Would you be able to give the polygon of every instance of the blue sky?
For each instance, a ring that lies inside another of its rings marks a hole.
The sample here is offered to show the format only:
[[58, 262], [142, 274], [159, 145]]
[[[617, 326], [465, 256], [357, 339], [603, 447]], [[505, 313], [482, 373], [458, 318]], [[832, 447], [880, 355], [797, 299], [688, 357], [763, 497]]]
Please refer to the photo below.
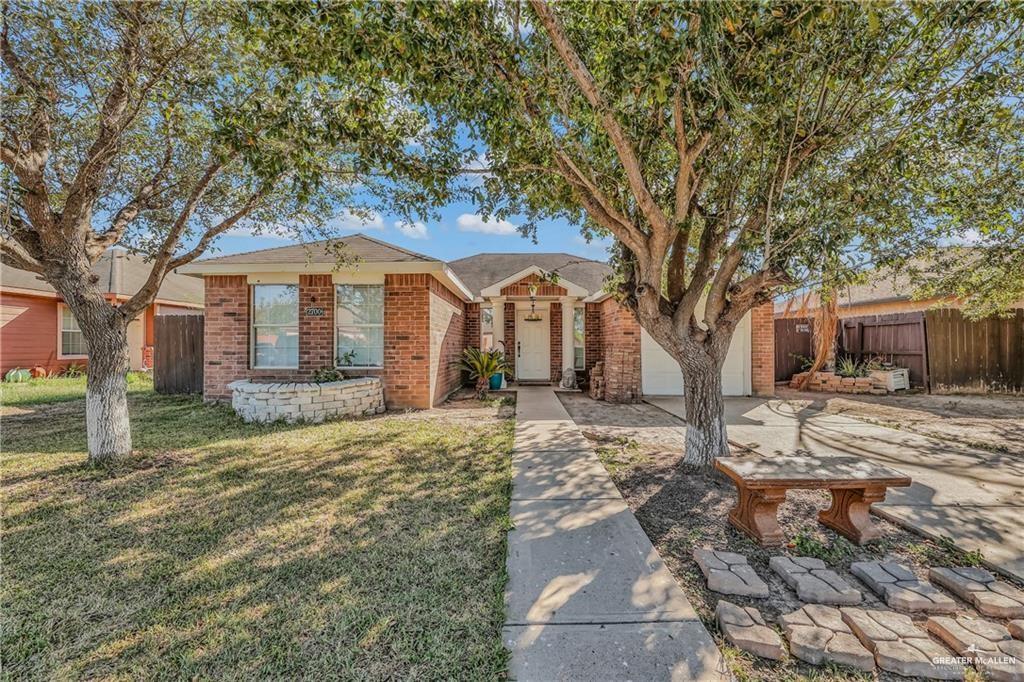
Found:
[[[342, 210], [330, 223], [339, 235], [363, 232], [372, 237], [444, 260], [453, 260], [478, 253], [491, 252], [563, 252], [597, 260], [608, 260], [607, 248], [612, 240], [585, 242], [576, 226], [562, 220], [540, 222], [537, 233], [538, 243], [522, 237], [516, 230], [517, 220], [500, 221], [493, 218], [485, 222], [471, 203], [453, 203], [440, 209], [441, 220], [410, 225], [393, 216], [377, 215], [367, 222]], [[216, 252], [208, 252], [207, 256], [228, 254], [287, 245], [295, 242], [288, 238], [268, 236], [251, 236], [243, 229], [231, 231], [216, 242]]]

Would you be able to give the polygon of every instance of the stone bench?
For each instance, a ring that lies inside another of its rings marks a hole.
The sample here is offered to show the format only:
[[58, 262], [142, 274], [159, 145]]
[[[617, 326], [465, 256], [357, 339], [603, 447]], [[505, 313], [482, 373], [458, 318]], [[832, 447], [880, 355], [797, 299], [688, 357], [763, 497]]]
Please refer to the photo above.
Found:
[[896, 470], [853, 457], [794, 457], [773, 458], [731, 457], [716, 458], [715, 467], [731, 479], [737, 488], [738, 502], [729, 515], [730, 522], [764, 546], [781, 545], [785, 540], [777, 519], [777, 506], [785, 500], [787, 489], [828, 489], [832, 496], [831, 508], [819, 512], [819, 521], [857, 544], [861, 544], [876, 537], [880, 533], [869, 517], [869, 505], [884, 501], [887, 488], [911, 486], [911, 479]]

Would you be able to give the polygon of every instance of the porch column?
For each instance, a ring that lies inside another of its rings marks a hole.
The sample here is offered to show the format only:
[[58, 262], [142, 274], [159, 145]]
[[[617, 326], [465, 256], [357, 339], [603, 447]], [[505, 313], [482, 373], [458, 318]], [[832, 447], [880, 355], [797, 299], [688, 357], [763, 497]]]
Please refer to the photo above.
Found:
[[574, 344], [573, 325], [574, 307], [575, 297], [561, 297], [562, 323], [562, 358], [563, 370], [567, 368], [574, 369]]

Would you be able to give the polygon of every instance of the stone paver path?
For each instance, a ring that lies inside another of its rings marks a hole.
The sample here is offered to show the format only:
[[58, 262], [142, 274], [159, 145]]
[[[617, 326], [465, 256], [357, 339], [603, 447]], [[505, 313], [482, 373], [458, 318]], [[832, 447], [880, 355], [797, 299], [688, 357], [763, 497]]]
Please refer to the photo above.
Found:
[[954, 654], [930, 638], [927, 632], [916, 626], [908, 616], [885, 610], [869, 610], [853, 607], [844, 607], [840, 609], [844, 621], [865, 647], [874, 653], [876, 664], [884, 670], [908, 677], [913, 676], [945, 680], [958, 680], [963, 678], [965, 668], [957, 662], [943, 662]]
[[813, 665], [821, 665], [833, 663], [849, 666], [867, 672], [872, 672], [874, 668], [874, 655], [864, 647], [844, 621], [838, 608], [814, 604], [808, 604], [791, 613], [782, 615], [780, 621], [788, 638], [790, 651], [795, 657]]
[[720, 629], [727, 640], [739, 649], [773, 660], [783, 660], [786, 656], [786, 649], [778, 633], [768, 625], [755, 607], [745, 607], [720, 599], [716, 606], [715, 615]]
[[861, 603], [862, 595], [834, 571], [828, 568], [822, 560], [811, 557], [794, 557], [774, 556], [769, 561], [769, 566], [776, 573], [794, 590], [801, 601], [810, 602], [814, 604], [855, 605]]
[[1007, 624], [1008, 629], [1012, 637], [1019, 640], [1024, 640], [1024, 620], [1020, 619], [1016, 619]]
[[513, 459], [512, 528], [508, 539], [505, 644], [511, 652], [510, 677], [515, 680], [725, 680], [726, 666], [712, 639], [604, 469], [549, 386], [518, 388]]
[[693, 551], [693, 558], [706, 578], [708, 590], [724, 594], [762, 598], [769, 597], [769, 587], [755, 572], [743, 555], [729, 552], [698, 548]]
[[954, 613], [958, 608], [956, 602], [926, 581], [922, 581], [906, 566], [893, 562], [866, 561], [851, 563], [850, 572], [864, 582], [892, 608], [911, 613]]
[[931, 568], [929, 572], [929, 580], [949, 590], [972, 605], [983, 615], [1001, 618], [1024, 618], [1024, 593], [1009, 583], [997, 580], [993, 574], [983, 569], [972, 567], [953, 567], [949, 568]]
[[990, 679], [998, 681], [1007, 680], [1024, 680], [1024, 642], [1012, 639], [1008, 630], [1000, 624], [978, 619], [963, 617], [929, 617], [926, 628], [961, 656], [971, 659], [975, 667]]
[[[727, 398], [724, 407], [729, 439], [767, 456], [787, 455], [850, 455], [894, 468], [914, 479], [911, 487], [890, 490], [884, 503], [872, 505], [875, 513], [934, 538], [951, 537], [964, 550], [980, 550], [991, 568], [1024, 581], [1024, 525], [1018, 521], [1024, 513], [1024, 458], [1006, 453], [983, 451], [953, 443], [864, 422], [842, 415], [831, 414], [798, 401], [770, 400], [755, 398]], [[681, 418], [686, 418], [683, 398], [651, 398], [647, 401]]]

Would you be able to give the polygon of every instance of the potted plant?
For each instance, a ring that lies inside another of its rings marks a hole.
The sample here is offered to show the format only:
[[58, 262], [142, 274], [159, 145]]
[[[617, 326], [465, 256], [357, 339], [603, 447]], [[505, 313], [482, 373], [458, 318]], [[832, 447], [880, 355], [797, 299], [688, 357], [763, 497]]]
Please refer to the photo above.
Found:
[[467, 371], [476, 382], [476, 396], [481, 399], [486, 397], [492, 377], [499, 376], [509, 369], [508, 365], [502, 352], [496, 350], [486, 351], [471, 347], [464, 350], [462, 359], [459, 364], [460, 368]]

